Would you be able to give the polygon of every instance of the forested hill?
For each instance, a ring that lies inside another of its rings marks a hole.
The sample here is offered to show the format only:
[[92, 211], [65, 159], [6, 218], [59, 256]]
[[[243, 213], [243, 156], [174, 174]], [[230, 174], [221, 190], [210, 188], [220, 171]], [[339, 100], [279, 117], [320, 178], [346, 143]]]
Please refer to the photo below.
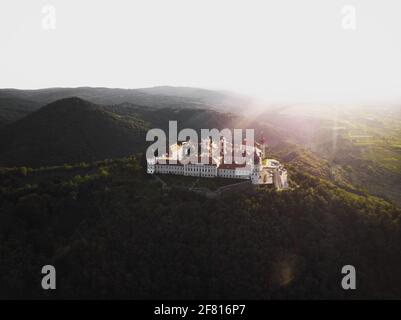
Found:
[[[249, 188], [247, 193], [227, 193], [215, 199], [209, 199], [197, 194], [175, 189], [163, 189], [157, 180], [145, 174], [140, 161], [133, 157], [72, 166], [52, 167], [32, 170], [24, 168], [1, 169], [0, 177], [0, 298], [150, 298], [170, 299], [179, 298], [266, 299], [401, 298], [401, 257], [399, 247], [401, 240], [401, 211], [389, 203], [364, 195], [357, 195], [338, 188], [324, 179], [315, 178], [294, 166], [290, 172], [292, 190], [281, 192], [263, 188]], [[57, 270], [57, 291], [41, 290], [38, 275], [44, 264], [54, 264]], [[355, 265], [357, 272], [357, 290], [344, 291], [341, 287], [341, 267], [347, 264]]]
[[98, 160], [108, 158], [125, 156], [145, 147], [145, 134], [148, 127], [146, 122], [132, 116], [122, 117], [108, 111], [104, 108], [79, 98], [66, 98], [52, 103], [7, 126], [0, 128], [0, 166], [38, 166]]

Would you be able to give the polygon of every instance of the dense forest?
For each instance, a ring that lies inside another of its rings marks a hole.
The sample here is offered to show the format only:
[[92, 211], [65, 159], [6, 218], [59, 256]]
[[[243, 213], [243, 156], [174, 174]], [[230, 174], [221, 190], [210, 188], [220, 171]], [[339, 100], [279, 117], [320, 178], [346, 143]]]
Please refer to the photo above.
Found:
[[[388, 202], [366, 195], [345, 191], [327, 180], [306, 173], [291, 165], [291, 190], [278, 192], [270, 188], [251, 188], [245, 193], [231, 192], [214, 199], [175, 188], [164, 189], [157, 180], [145, 174], [142, 157], [138, 155], [125, 158], [88, 163], [31, 169], [26, 167], [2, 169], [0, 175], [0, 298], [198, 298], [314, 299], [395, 298], [401, 298], [401, 251], [401, 210]], [[51, 264], [57, 268], [57, 291], [45, 291], [41, 289], [41, 266]], [[347, 292], [341, 288], [341, 267], [347, 264], [355, 265], [357, 272], [357, 290]]]

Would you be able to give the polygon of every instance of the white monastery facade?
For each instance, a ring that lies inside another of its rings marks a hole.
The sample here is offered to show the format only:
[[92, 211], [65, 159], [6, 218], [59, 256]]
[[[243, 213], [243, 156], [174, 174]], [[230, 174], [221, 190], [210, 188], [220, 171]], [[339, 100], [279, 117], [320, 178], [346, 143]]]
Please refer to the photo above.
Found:
[[[288, 187], [287, 171], [277, 160], [265, 158], [265, 147], [264, 143], [256, 143], [254, 147], [247, 146], [246, 144], [238, 145], [232, 145], [228, 149], [224, 137], [221, 141], [222, 144], [217, 156], [215, 150], [217, 150], [215, 144], [208, 139], [203, 140], [199, 145], [207, 144], [208, 154], [201, 154], [196, 161], [184, 161], [184, 159], [189, 157], [190, 149], [196, 146], [194, 142], [188, 141], [171, 145], [167, 154], [161, 155], [147, 160], [147, 174], [171, 174], [198, 177], [211, 178], [219, 177], [224, 178], [251, 180], [251, 183], [257, 185], [270, 184], [274, 184], [278, 190], [287, 189]], [[239, 149], [244, 155], [246, 151], [254, 155], [253, 160], [246, 163], [240, 164], [235, 163], [233, 157], [232, 163], [227, 164], [225, 160], [227, 156], [227, 149], [234, 151]], [[206, 158], [208, 160], [202, 161]]]

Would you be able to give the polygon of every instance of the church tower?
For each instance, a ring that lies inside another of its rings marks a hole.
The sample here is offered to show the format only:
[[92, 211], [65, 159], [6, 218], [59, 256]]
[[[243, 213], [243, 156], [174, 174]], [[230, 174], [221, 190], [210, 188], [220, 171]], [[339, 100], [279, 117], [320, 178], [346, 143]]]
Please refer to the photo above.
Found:
[[267, 157], [267, 149], [266, 142], [264, 137], [263, 136], [260, 140], [259, 145], [260, 143], [260, 148], [262, 152], [261, 157], [262, 155], [262, 159], [263, 159]]

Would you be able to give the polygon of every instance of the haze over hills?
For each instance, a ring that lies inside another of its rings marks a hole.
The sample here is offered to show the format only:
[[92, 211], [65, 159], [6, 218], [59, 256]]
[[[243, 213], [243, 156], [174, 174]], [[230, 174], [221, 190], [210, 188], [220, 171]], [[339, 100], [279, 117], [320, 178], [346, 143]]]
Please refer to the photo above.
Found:
[[54, 88], [31, 90], [5, 89], [0, 89], [0, 126], [1, 124], [1, 116], [6, 112], [10, 114], [2, 123], [13, 121], [21, 117], [12, 114], [9, 110], [11, 106], [6, 104], [6, 102], [2, 103], [2, 99], [18, 101], [25, 106], [21, 113], [25, 115], [39, 107], [60, 99], [71, 97], [78, 97], [100, 105], [114, 105], [123, 103], [127, 103], [158, 108], [184, 108], [195, 109], [200, 108], [234, 112], [242, 110], [243, 106], [254, 103], [251, 98], [232, 93], [195, 88], [163, 86], [164, 87], [158, 87], [139, 89], [127, 89], [91, 87], [65, 88]]
[[275, 125], [276, 130], [281, 134], [288, 133], [288, 140], [295, 145], [300, 145], [314, 153], [318, 157], [327, 161], [334, 178], [351, 185], [357, 186], [372, 194], [396, 201], [401, 204], [401, 160], [401, 108], [398, 104], [382, 105], [350, 106], [346, 108], [333, 106], [329, 107], [320, 106], [295, 106], [284, 108], [276, 112], [270, 112], [260, 115], [261, 120]]

